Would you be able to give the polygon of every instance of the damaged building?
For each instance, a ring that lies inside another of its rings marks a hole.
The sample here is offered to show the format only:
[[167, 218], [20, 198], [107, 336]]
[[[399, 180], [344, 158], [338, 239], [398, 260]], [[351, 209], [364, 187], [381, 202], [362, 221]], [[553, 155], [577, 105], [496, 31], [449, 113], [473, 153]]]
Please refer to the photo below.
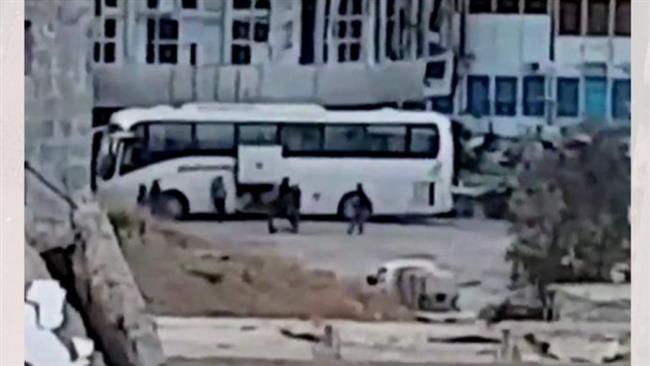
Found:
[[95, 123], [101, 124], [114, 109], [140, 105], [175, 104], [193, 101], [254, 102], [314, 102], [330, 107], [360, 107], [418, 105], [451, 94], [457, 32], [453, 22], [457, 3], [449, 0], [315, 0], [293, 1], [245, 0], [212, 1], [198, 0], [149, 0], [145, 1], [97, 0], [95, 4], [96, 27], [93, 53], [95, 84]]
[[540, 125], [566, 126], [585, 121], [607, 125], [630, 124], [630, 0], [306, 0], [296, 1], [248, 0], [83, 0], [72, 2], [57, 1], [27, 1], [26, 11], [26, 155], [32, 164], [73, 190], [88, 183], [91, 127], [105, 124], [113, 111], [129, 107], [192, 102], [313, 102], [332, 108], [373, 108], [382, 106], [440, 111], [480, 133], [491, 129], [499, 135], [513, 136], [525, 133]]
[[519, 135], [538, 125], [569, 125], [584, 121], [608, 124], [629, 123], [630, 79], [630, 0], [624, 0], [315, 0], [291, 1], [250, 0], [208, 1], [204, 0], [95, 0], [95, 43], [93, 49], [95, 85], [95, 124], [103, 124], [113, 110], [137, 105], [176, 104], [193, 101], [260, 102], [315, 102], [329, 107], [366, 108], [381, 106], [434, 110], [450, 115], [479, 131], [493, 130], [502, 135]]

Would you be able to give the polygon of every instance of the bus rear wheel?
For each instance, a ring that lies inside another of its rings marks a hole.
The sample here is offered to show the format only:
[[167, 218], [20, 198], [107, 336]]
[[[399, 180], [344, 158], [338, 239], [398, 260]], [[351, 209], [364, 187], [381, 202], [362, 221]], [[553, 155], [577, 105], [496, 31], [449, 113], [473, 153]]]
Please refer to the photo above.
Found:
[[187, 201], [183, 195], [179, 193], [171, 192], [166, 192], [161, 195], [160, 208], [159, 206], [160, 215], [167, 218], [176, 219], [176, 220], [181, 219], [187, 215]]

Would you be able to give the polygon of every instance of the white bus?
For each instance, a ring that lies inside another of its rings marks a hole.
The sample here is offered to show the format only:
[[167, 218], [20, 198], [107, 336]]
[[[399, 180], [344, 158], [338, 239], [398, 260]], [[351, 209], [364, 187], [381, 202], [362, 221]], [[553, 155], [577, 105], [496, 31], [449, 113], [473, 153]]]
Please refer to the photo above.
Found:
[[195, 214], [216, 212], [211, 199], [211, 183], [218, 176], [222, 177], [227, 189], [226, 213], [258, 212], [274, 196], [277, 185], [285, 177], [301, 188], [301, 213], [309, 215], [345, 215], [347, 200], [360, 182], [371, 201], [373, 215], [430, 215], [452, 211], [453, 144], [450, 119], [438, 113], [382, 109], [371, 111], [330, 111], [316, 105], [195, 103], [176, 108], [168, 106], [126, 109], [113, 114], [109, 123], [102, 131], [97, 170], [97, 192], [106, 201], [135, 203], [140, 184], [148, 188], [158, 179], [168, 213], [176, 217]]

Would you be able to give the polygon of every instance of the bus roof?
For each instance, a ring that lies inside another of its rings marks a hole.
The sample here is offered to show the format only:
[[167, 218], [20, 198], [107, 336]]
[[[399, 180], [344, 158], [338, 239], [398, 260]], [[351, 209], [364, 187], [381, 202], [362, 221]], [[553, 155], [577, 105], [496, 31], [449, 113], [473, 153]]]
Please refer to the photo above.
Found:
[[327, 110], [319, 105], [311, 104], [258, 104], [236, 103], [194, 103], [184, 105], [178, 109], [167, 105], [145, 108], [131, 108], [115, 112], [111, 117], [111, 123], [119, 126], [124, 130], [128, 130], [138, 123], [145, 121], [162, 121], [251, 122], [275, 122], [352, 124], [357, 123], [389, 124], [394, 123], [423, 124], [436, 124], [441, 128], [451, 125], [449, 118], [442, 114], [431, 111], [407, 111], [388, 108], [372, 110], [338, 111]]

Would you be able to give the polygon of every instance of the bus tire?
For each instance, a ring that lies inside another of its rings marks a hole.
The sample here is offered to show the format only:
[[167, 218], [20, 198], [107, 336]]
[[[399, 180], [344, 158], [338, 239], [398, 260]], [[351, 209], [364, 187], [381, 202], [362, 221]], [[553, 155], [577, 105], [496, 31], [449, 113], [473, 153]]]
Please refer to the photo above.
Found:
[[[350, 204], [350, 200], [354, 197], [355, 192], [349, 192], [345, 194], [344, 194], [341, 199], [338, 205], [337, 211], [337, 215], [341, 220], [348, 221], [352, 219], [346, 215], [346, 207]], [[370, 202], [370, 215], [372, 215], [373, 208], [372, 207], [372, 202]]]
[[188, 201], [184, 194], [178, 191], [166, 191], [161, 194], [161, 202], [160, 213], [165, 217], [174, 219], [178, 220], [183, 218], [187, 215], [189, 206]]

